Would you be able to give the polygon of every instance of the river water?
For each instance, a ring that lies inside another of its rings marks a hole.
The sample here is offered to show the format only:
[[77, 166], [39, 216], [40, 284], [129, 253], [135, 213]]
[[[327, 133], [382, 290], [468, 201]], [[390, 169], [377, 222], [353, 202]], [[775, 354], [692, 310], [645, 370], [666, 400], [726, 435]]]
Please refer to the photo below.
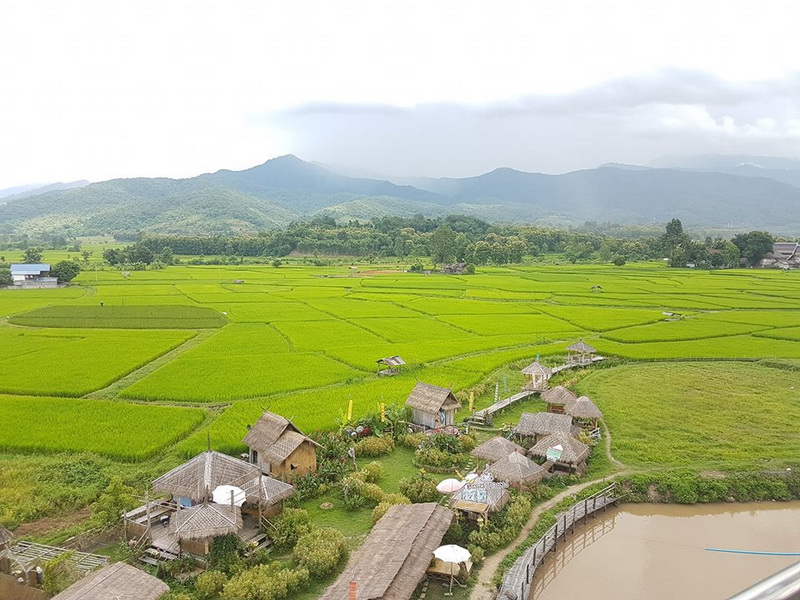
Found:
[[704, 549], [711, 548], [774, 552], [800, 552], [800, 502], [766, 502], [699, 505], [668, 505], [634, 504], [601, 511], [584, 526], [577, 526], [537, 570], [533, 583], [530, 600], [562, 600], [570, 598], [586, 598], [622, 600], [687, 600], [724, 599], [800, 560], [800, 556], [769, 556], [712, 552]]

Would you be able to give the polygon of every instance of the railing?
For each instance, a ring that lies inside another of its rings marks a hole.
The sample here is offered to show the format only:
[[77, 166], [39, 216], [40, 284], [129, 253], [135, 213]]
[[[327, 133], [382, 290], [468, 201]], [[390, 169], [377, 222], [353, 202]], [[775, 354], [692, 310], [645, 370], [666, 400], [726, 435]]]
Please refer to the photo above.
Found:
[[549, 552], [557, 550], [558, 539], [565, 536], [570, 531], [574, 531], [575, 524], [582, 518], [585, 523], [588, 515], [606, 507], [616, 501], [616, 483], [612, 483], [599, 491], [576, 503], [566, 511], [557, 514], [555, 524], [543, 534], [539, 540], [525, 551], [514, 563], [505, 576], [498, 595], [498, 600], [518, 599], [523, 600], [527, 599], [535, 572]]
[[800, 599], [800, 561], [793, 565], [784, 569], [749, 588], [731, 597], [729, 600], [796, 600]]

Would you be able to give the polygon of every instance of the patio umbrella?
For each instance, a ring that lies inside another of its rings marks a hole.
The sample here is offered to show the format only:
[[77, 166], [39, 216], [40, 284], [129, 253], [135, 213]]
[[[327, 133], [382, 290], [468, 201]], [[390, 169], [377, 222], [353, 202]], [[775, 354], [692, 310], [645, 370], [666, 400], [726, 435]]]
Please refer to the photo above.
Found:
[[245, 491], [238, 487], [230, 485], [221, 485], [216, 487], [212, 493], [212, 502], [219, 504], [232, 505], [239, 507], [245, 502], [246, 496]]
[[436, 487], [439, 492], [445, 494], [451, 494], [460, 490], [464, 486], [466, 482], [462, 481], [452, 478], [448, 478], [441, 481]]
[[451, 578], [450, 582], [449, 595], [452, 595], [453, 571], [453, 564], [468, 561], [471, 557], [469, 550], [454, 544], [451, 544], [442, 546], [434, 550], [434, 556], [440, 560], [451, 563]]

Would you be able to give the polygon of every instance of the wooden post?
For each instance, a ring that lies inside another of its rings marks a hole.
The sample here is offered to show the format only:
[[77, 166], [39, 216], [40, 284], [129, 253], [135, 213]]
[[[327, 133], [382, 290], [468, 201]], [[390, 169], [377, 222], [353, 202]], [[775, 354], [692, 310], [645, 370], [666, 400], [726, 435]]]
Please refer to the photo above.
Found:
[[[530, 564], [526, 564], [526, 583], [529, 583], [530, 581]], [[535, 549], [534, 552], [535, 554]]]
[[556, 518], [556, 522], [554, 527], [553, 548], [553, 552], [555, 552], [557, 547], [558, 531], [558, 518]]
[[149, 493], [146, 489], [145, 494], [145, 502], [147, 522], [147, 533], [148, 537], [151, 537], [151, 527], [150, 518], [151, 520], [150, 511]]

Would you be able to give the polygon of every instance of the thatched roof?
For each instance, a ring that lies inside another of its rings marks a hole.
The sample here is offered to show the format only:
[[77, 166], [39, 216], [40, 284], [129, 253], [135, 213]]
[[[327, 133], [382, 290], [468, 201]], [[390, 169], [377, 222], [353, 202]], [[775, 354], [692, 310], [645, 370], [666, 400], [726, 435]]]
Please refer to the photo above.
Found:
[[169, 587], [162, 581], [126, 563], [117, 562], [93, 572], [55, 596], [51, 600], [156, 600], [169, 591]]
[[[261, 488], [261, 493], [260, 497], [261, 501], [264, 505], [271, 506], [290, 497], [295, 493], [295, 489], [292, 485], [265, 475], [260, 476]], [[259, 483], [259, 478], [255, 478], [241, 486], [245, 493], [248, 502], [257, 502], [259, 497], [258, 485]]]
[[13, 534], [7, 529], [1, 526], [0, 527], [0, 545], [4, 545], [9, 543], [13, 538]]
[[546, 404], [561, 405], [568, 405], [577, 399], [577, 395], [575, 393], [563, 386], [560, 385], [546, 391], [542, 395], [542, 399]]
[[185, 509], [180, 509], [176, 512], [170, 525], [170, 532], [175, 534], [180, 540], [197, 540], [210, 539], [218, 536], [236, 533], [244, 525], [239, 507], [224, 504], [204, 503]]
[[521, 373], [527, 375], [537, 375], [545, 377], [550, 377], [552, 374], [552, 369], [541, 364], [537, 361], [535, 361], [520, 371]]
[[561, 445], [563, 449], [561, 456], [558, 462], [566, 464], [578, 464], [584, 462], [588, 457], [590, 453], [590, 448], [567, 433], [563, 432], [556, 432], [544, 438], [532, 447], [529, 452], [531, 455], [545, 457], [548, 449], [556, 446]]
[[354, 552], [343, 572], [332, 585], [325, 590], [318, 600], [340, 600], [348, 598], [349, 581], [356, 581], [358, 586], [357, 596], [359, 600], [409, 600], [420, 581], [425, 577], [425, 573], [433, 557], [433, 551], [438, 547], [454, 516], [450, 510], [435, 503], [416, 504], [392, 506], [373, 528], [361, 548]]
[[500, 436], [496, 436], [484, 442], [471, 451], [470, 454], [477, 458], [491, 462], [495, 462], [507, 456], [513, 452], [525, 452], [524, 448], [515, 443]]
[[495, 512], [503, 508], [510, 498], [509, 492], [505, 488], [497, 486], [485, 486], [485, 494], [480, 494], [481, 502], [477, 501], [474, 491], [476, 487], [481, 485], [482, 481], [478, 481], [469, 483], [463, 487], [459, 491], [452, 495], [450, 503], [451, 507], [463, 510], [468, 510], [474, 512]]
[[250, 428], [243, 441], [249, 447], [255, 450], [268, 462], [281, 463], [304, 442], [307, 441], [318, 446], [316, 442], [307, 437], [289, 420], [279, 415], [267, 411], [263, 413], [257, 422]]
[[540, 412], [538, 413], [523, 413], [518, 424], [514, 430], [514, 433], [524, 436], [546, 435], [558, 431], [570, 432], [573, 428], [571, 415]]
[[545, 476], [545, 471], [542, 467], [528, 459], [524, 454], [517, 452], [513, 452], [504, 458], [498, 461], [487, 468], [487, 472], [491, 473], [497, 480], [504, 481], [511, 483], [532, 483], [540, 481]]
[[448, 410], [454, 408], [461, 408], [460, 404], [453, 395], [450, 389], [444, 388], [429, 384], [418, 382], [407, 399], [405, 404], [413, 409], [416, 409], [426, 413], [435, 414], [441, 409]]
[[584, 353], [597, 353], [596, 349], [591, 346], [582, 340], [579, 341], [567, 347], [567, 351], [572, 351]]
[[396, 356], [387, 357], [379, 359], [376, 362], [380, 364], [383, 364], [389, 367], [398, 367], [406, 364], [404, 360], [400, 356]]
[[[202, 502], [218, 485], [231, 485], [242, 487], [260, 475], [260, 468], [244, 461], [215, 451], [207, 450], [165, 474], [153, 481], [153, 490], [159, 493], [169, 493], [178, 497], [187, 497], [196, 502]], [[248, 501], [257, 501], [257, 487], [255, 487], [256, 493], [255, 499], [248, 497]]]
[[573, 417], [581, 419], [602, 419], [603, 415], [599, 408], [586, 396], [582, 396], [572, 403], [568, 405], [566, 409], [567, 413]]

